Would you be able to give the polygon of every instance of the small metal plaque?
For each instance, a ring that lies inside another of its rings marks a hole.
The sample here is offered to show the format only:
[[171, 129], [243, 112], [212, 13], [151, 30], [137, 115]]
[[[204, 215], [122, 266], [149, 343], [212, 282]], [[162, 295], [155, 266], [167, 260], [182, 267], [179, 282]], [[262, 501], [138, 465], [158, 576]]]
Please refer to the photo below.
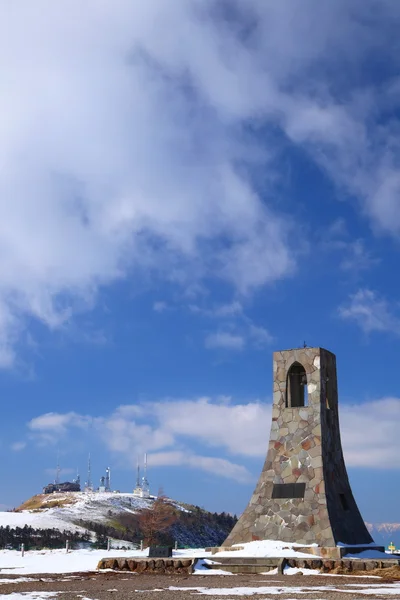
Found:
[[148, 553], [149, 558], [167, 558], [172, 557], [172, 546], [150, 546], [149, 549], [149, 555]]
[[272, 498], [277, 499], [293, 499], [304, 498], [305, 490], [305, 483], [291, 483], [289, 484], [274, 484], [272, 492]]

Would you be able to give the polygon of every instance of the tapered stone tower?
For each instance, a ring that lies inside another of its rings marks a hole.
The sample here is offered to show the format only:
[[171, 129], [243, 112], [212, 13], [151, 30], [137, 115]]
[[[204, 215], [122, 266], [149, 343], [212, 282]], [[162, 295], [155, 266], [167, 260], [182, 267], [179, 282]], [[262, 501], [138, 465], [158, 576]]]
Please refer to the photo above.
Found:
[[335, 355], [321, 348], [305, 348], [274, 352], [273, 371], [274, 385], [271, 432], [267, 456], [260, 478], [249, 504], [225, 542], [224, 546], [256, 540], [272, 539], [309, 545], [316, 544], [321, 548], [333, 548], [339, 544], [354, 545], [364, 545], [374, 543], [361, 516], [351, 490], [343, 457], [339, 428], [336, 365]]

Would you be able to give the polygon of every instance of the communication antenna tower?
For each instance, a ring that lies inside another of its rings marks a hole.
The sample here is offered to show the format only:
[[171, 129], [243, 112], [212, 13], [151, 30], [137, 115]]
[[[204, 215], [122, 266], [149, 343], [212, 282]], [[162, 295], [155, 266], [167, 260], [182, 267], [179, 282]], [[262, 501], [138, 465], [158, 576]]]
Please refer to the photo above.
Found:
[[59, 485], [60, 481], [60, 471], [61, 471], [59, 463], [59, 450], [57, 450], [57, 460], [56, 475], [54, 483], [57, 485]]
[[147, 477], [147, 453], [145, 453], [144, 458], [144, 474], [142, 480], [142, 487], [143, 495], [144, 497], [148, 497], [150, 495], [150, 491], [149, 484]]
[[140, 465], [139, 458], [138, 456], [137, 463], [137, 472], [136, 487], [137, 489], [141, 487], [140, 484]]
[[93, 488], [92, 489], [91, 471], [91, 457], [89, 452], [88, 461], [88, 472], [86, 486], [85, 486], [87, 490], [92, 490]]
[[78, 467], [76, 473], [76, 477], [73, 481], [73, 483], [75, 483], [80, 484], [80, 480], [79, 469]]

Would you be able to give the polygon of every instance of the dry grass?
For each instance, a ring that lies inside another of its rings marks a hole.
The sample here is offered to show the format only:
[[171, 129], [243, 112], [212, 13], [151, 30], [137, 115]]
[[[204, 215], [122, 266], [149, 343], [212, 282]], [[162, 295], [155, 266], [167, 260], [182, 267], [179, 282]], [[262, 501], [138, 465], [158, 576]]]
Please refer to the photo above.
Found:
[[381, 578], [386, 581], [400, 581], [400, 566], [396, 565], [388, 568], [379, 568], [366, 571], [354, 571], [341, 567], [337, 567], [329, 572], [333, 574], [344, 575], [356, 575], [361, 577], [366, 576], [377, 576]]
[[21, 512], [27, 510], [38, 512], [47, 509], [60, 507], [71, 504], [74, 504], [77, 500], [73, 497], [65, 496], [65, 494], [50, 494], [52, 495], [44, 494], [37, 494], [26, 501], [17, 508], [14, 512]]
[[16, 507], [15, 512], [21, 512], [25, 510], [34, 510], [38, 511], [38, 510], [43, 508], [43, 501], [45, 496], [43, 494], [39, 494], [32, 497], [28, 500], [26, 501], [17, 508]]

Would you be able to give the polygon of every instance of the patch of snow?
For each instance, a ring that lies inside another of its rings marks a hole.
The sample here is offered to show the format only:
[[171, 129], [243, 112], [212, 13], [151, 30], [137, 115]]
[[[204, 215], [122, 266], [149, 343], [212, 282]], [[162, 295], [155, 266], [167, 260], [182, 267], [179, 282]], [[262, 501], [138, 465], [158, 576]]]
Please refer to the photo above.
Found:
[[234, 575], [229, 572], [222, 569], [212, 569], [207, 567], [208, 564], [214, 564], [214, 561], [206, 560], [198, 560], [195, 565], [194, 570], [192, 574], [194, 575], [198, 574], [205, 575]]
[[[167, 589], [171, 591], [192, 591], [202, 595], [219, 596], [240, 596], [293, 594], [298, 595], [308, 594], [321, 592], [325, 594], [334, 592], [337, 593], [349, 593], [354, 594], [355, 589], [346, 589], [340, 586], [307, 586], [289, 587], [282, 585], [278, 586], [243, 587], [229, 588], [186, 587], [179, 587], [171, 586]], [[390, 595], [400, 597], [400, 584], [397, 583], [388, 585], [383, 583], [381, 586], [372, 586], [369, 584], [359, 584], [356, 591], [357, 595], [377, 595], [381, 596]]]
[[304, 568], [304, 569], [296, 567], [285, 567], [284, 570], [284, 574], [287, 575], [296, 575], [302, 573], [300, 574], [307, 575], [320, 575], [320, 571], [317, 569], [308, 569]]
[[9, 600], [48, 600], [57, 596], [61, 592], [52, 592], [40, 591], [38, 592], [30, 592], [12, 593], [5, 595], [0, 595], [0, 599]]
[[[255, 541], [236, 545], [244, 548], [243, 549], [230, 551], [225, 551], [219, 552], [214, 555], [214, 559], [218, 561], [218, 557], [272, 557], [303, 558], [321, 558], [317, 555], [312, 555], [296, 550], [296, 548], [305, 547], [305, 545], [271, 540], [265, 540], [261, 541]], [[316, 547], [315, 543], [307, 547]]]
[[0, 579], [0, 585], [5, 584], [12, 584], [30, 582], [35, 581], [35, 579], [31, 578], [22, 577], [20, 578], [16, 578]]

